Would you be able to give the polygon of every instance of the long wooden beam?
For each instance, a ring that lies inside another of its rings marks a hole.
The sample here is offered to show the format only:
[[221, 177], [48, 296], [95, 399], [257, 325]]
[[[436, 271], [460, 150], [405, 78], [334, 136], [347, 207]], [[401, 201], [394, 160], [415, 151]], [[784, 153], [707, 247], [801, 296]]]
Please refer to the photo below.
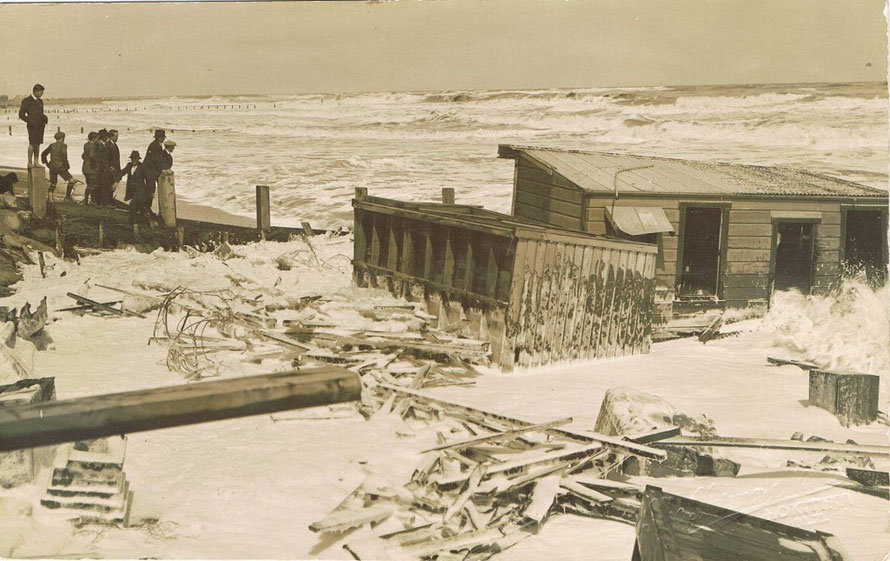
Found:
[[6, 451], [178, 426], [356, 400], [360, 399], [361, 383], [356, 373], [334, 366], [325, 366], [318, 368], [182, 385], [0, 408], [0, 451]]
[[790, 450], [820, 452], [828, 452], [882, 456], [890, 455], [890, 447], [882, 445], [869, 445], [816, 441], [804, 441], [731, 437], [675, 437], [651, 443], [655, 447], [669, 446], [698, 447], [731, 447]]
[[[583, 442], [599, 442], [624, 453], [660, 461], [666, 458], [667, 454], [662, 450], [614, 437], [598, 434], [591, 431], [580, 432], [552, 427], [544, 430]], [[524, 420], [493, 412], [480, 409], [459, 403], [434, 397], [424, 392], [381, 382], [378, 386], [400, 394], [406, 395], [436, 404], [446, 409], [456, 410], [473, 415], [478, 415], [520, 426], [535, 425], [530, 421]]]

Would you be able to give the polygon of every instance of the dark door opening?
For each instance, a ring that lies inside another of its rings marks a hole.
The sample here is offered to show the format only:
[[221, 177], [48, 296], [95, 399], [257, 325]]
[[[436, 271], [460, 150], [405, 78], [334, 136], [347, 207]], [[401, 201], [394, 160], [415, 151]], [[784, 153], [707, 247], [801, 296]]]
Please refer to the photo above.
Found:
[[813, 269], [814, 223], [806, 222], [779, 222], [776, 224], [775, 277], [774, 289], [779, 290], [797, 289], [804, 293], [809, 293], [812, 283]]
[[717, 291], [721, 249], [721, 235], [722, 209], [717, 207], [688, 207], [685, 211], [682, 269], [679, 291], [679, 296], [717, 296]]
[[887, 233], [886, 228], [886, 212], [878, 210], [847, 210], [846, 215], [846, 222], [844, 244], [844, 274], [851, 276], [863, 271], [869, 284], [876, 285], [884, 284], [886, 277], [885, 245]]

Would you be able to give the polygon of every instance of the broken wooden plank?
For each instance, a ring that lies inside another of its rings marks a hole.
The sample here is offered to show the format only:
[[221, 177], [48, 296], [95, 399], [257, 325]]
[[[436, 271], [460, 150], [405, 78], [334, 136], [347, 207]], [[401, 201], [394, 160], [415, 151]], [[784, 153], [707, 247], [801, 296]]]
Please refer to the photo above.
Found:
[[632, 435], [628, 435], [623, 438], [639, 444], [646, 444], [681, 435], [680, 427], [670, 427], [668, 428], [655, 429], [643, 433], [639, 433]]
[[[70, 311], [82, 311], [89, 310], [94, 308], [94, 306], [89, 304], [78, 304], [78, 305], [61, 308], [56, 310], [57, 312]], [[111, 306], [122, 303], [121, 299], [114, 301], [110, 301], [100, 303], [106, 306]]]
[[461, 448], [515, 435], [520, 435], [527, 432], [546, 429], [571, 423], [573, 419], [570, 417], [547, 422], [530, 425], [518, 428], [510, 429], [496, 433], [472, 438], [454, 441], [437, 446], [423, 451], [424, 452], [436, 451], [448, 448]]
[[591, 503], [604, 503], [614, 501], [613, 497], [587, 487], [569, 478], [562, 478], [559, 484], [560, 487], [580, 498]]
[[720, 329], [723, 323], [723, 316], [718, 316], [699, 334], [698, 339], [700, 342], [704, 344], [713, 339], [720, 334]]
[[27, 405], [0, 408], [0, 451], [6, 451], [157, 429], [356, 400], [360, 398], [361, 384], [358, 374], [333, 366], [318, 368], [118, 393]]
[[[618, 437], [612, 437], [590, 432], [583, 433], [554, 427], [545, 430], [548, 432], [584, 442], [598, 442], [625, 453], [651, 459], [662, 460], [667, 457], [666, 452], [647, 446], [623, 440]], [[535, 424], [529, 421], [501, 414], [483, 410], [455, 402], [436, 398], [420, 391], [383, 383], [380, 387], [402, 394], [433, 402], [447, 410], [455, 410], [473, 417], [486, 417], [514, 425], [527, 426]]]
[[[542, 453], [529, 457], [491, 465], [487, 471], [484, 479], [495, 475], [542, 465], [559, 464], [569, 464], [573, 460], [582, 459], [603, 449], [603, 445], [600, 442], [585, 446], [578, 446], [555, 451]], [[439, 479], [435, 484], [441, 490], [452, 488], [462, 483], [468, 479], [468, 474], [464, 473], [455, 476]], [[445, 450], [446, 454], [452, 450]]]
[[767, 361], [771, 364], [778, 366], [788, 365], [792, 365], [807, 371], [812, 370], [818, 370], [820, 367], [814, 364], [802, 361], [773, 357], [767, 357]]
[[281, 343], [283, 343], [289, 346], [301, 349], [308, 352], [312, 347], [301, 342], [293, 339], [283, 334], [276, 332], [267, 330], [263, 330], [258, 333], [265, 337]]
[[788, 441], [776, 439], [763, 439], [732, 437], [705, 437], [688, 436], [684, 437], [675, 437], [653, 443], [654, 446], [729, 447], [792, 450], [818, 452], [828, 452], [871, 455], [890, 455], [890, 447], [882, 445], [872, 445], [850, 444], [830, 442], [814, 442]]
[[562, 478], [561, 474], [552, 474], [539, 479], [536, 483], [531, 495], [531, 501], [523, 512], [524, 516], [539, 524], [545, 519], [557, 496]]
[[134, 312], [123, 310], [119, 310], [107, 305], [73, 293], [69, 292], [66, 295], [83, 305], [88, 305], [96, 309], [106, 311], [114, 314], [123, 316], [127, 315], [144, 319], [144, 315]]
[[858, 468], [846, 467], [846, 473], [847, 477], [858, 483], [869, 486], [886, 486], [890, 485], [890, 474], [886, 471], [882, 471]]

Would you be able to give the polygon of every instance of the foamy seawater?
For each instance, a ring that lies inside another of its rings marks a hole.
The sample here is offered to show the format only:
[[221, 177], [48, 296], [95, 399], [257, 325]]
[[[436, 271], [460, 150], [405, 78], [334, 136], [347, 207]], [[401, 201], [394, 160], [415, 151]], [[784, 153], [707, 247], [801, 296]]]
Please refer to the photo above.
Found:
[[[785, 165], [833, 175], [886, 189], [888, 160], [887, 87], [884, 83], [684, 87], [416, 93], [321, 94], [113, 100], [62, 105], [53, 101], [50, 83], [45, 100], [50, 113], [47, 142], [58, 125], [66, 132], [73, 168], [79, 172], [81, 148], [87, 132], [104, 127], [121, 130], [120, 147], [124, 158], [135, 148], [144, 155], [153, 128], [166, 128], [178, 145], [174, 155], [178, 195], [243, 216], [255, 216], [255, 184], [272, 185], [273, 223], [297, 225], [302, 219], [324, 227], [351, 223], [350, 201], [356, 187], [367, 187], [372, 194], [412, 200], [434, 200], [444, 186], [455, 188], [458, 201], [509, 212], [513, 161], [496, 158], [498, 143], [527, 144], [764, 165]], [[14, 133], [0, 135], [0, 164], [25, 165], [26, 132], [13, 107], [1, 114]]]

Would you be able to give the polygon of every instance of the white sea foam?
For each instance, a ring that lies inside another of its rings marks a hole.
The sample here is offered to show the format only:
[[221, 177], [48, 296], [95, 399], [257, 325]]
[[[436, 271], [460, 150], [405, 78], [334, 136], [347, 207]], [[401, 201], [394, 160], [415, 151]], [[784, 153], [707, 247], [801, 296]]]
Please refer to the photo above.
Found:
[[[496, 159], [498, 143], [517, 143], [768, 165], [790, 165], [882, 187], [887, 181], [887, 92], [885, 84], [829, 84], [702, 87], [605, 88], [475, 91], [188, 97], [110, 100], [59, 107], [48, 97], [47, 109], [76, 109], [77, 113], [50, 113], [50, 131], [57, 125], [68, 133], [69, 153], [75, 154], [73, 168], [80, 169], [81, 129], [118, 128], [123, 155], [134, 149], [144, 153], [153, 128], [165, 128], [178, 145], [176, 153], [177, 192], [184, 198], [246, 216], [254, 216], [254, 184], [273, 185], [273, 222], [294, 225], [306, 219], [325, 227], [351, 222], [350, 199], [356, 187], [368, 187], [378, 193], [406, 199], [437, 198], [442, 187], [455, 187], [459, 200], [509, 210], [513, 162]], [[16, 118], [14, 107], [2, 114], [13, 127], [13, 135], [0, 135], [0, 163], [24, 164], [25, 128]]]
[[890, 287], [886, 286], [876, 290], [859, 280], [845, 280], [833, 294], [825, 296], [806, 296], [796, 291], [778, 292], [774, 294], [771, 310], [763, 320], [766, 325], [775, 328], [777, 335], [777, 343], [797, 356], [829, 369], [846, 370], [881, 375], [886, 381], [890, 372]]

